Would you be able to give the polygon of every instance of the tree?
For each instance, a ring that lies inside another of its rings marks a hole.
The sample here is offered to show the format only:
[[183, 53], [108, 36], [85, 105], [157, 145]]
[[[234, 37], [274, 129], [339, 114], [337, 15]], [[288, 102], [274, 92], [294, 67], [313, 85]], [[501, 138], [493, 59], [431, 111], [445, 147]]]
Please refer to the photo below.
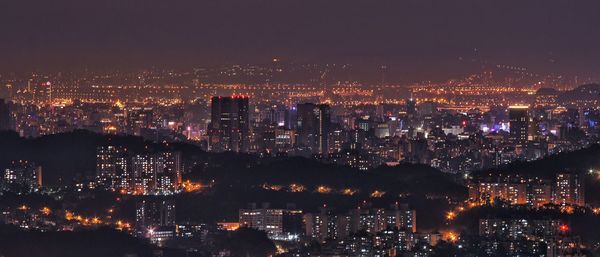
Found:
[[229, 251], [233, 257], [260, 257], [269, 256], [275, 254], [276, 250], [274, 243], [268, 238], [266, 233], [258, 230], [246, 228], [241, 228], [216, 239], [215, 245], [219, 251]]

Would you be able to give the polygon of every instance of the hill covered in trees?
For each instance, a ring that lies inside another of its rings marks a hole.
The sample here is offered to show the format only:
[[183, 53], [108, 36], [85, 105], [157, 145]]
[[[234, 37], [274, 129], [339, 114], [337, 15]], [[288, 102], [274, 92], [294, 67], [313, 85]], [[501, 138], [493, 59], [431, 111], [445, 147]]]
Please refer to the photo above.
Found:
[[538, 160], [527, 162], [519, 161], [493, 169], [479, 171], [474, 173], [475, 176], [481, 176], [489, 173], [496, 174], [517, 174], [535, 176], [543, 178], [552, 178], [558, 173], [568, 171], [582, 174], [587, 172], [591, 169], [600, 169], [600, 145], [595, 144], [589, 147], [571, 152], [565, 152], [548, 156]]
[[557, 173], [562, 173], [566, 172], [582, 174], [585, 178], [585, 190], [586, 202], [594, 204], [600, 203], [600, 145], [595, 144], [589, 147], [571, 152], [566, 152], [553, 155], [537, 160], [529, 162], [518, 161], [498, 168], [478, 171], [473, 173], [474, 178], [485, 177], [491, 175], [493, 176], [498, 174], [513, 175], [518, 174], [522, 176], [537, 177], [550, 180], [554, 179]]
[[260, 158], [250, 155], [231, 153], [206, 153], [197, 146], [185, 143], [169, 144], [160, 144], [144, 141], [141, 137], [98, 134], [88, 131], [79, 130], [73, 132], [43, 136], [38, 138], [23, 138], [12, 132], [0, 132], [0, 167], [7, 165], [14, 160], [31, 160], [44, 168], [44, 185], [70, 185], [74, 179], [94, 178], [96, 166], [96, 148], [101, 145], [113, 144], [126, 146], [132, 152], [158, 151], [167, 149], [182, 152], [187, 170], [191, 170], [192, 174], [186, 174], [186, 178], [208, 181], [215, 180], [217, 186], [235, 187], [240, 189], [260, 187], [266, 184], [284, 185], [299, 184], [309, 189], [323, 185], [335, 189], [351, 189], [364, 193], [380, 190], [392, 193], [425, 193], [440, 194], [450, 192], [461, 193], [462, 187], [454, 182], [453, 177], [428, 166], [405, 164], [394, 167], [381, 167], [367, 172], [343, 166], [325, 164], [312, 160], [299, 157], [269, 158]]
[[23, 231], [16, 227], [0, 225], [0, 255], [10, 257], [77, 257], [84, 256], [95, 257], [118, 256], [124, 256], [128, 254], [135, 254], [140, 257], [153, 256], [153, 252], [154, 247], [131, 236], [108, 228], [102, 228], [95, 230], [89, 230], [73, 232], [53, 232]]
[[44, 185], [56, 186], [72, 184], [76, 180], [94, 176], [96, 167], [96, 150], [99, 145], [114, 144], [125, 146], [133, 152], [142, 152], [170, 148], [185, 152], [187, 156], [205, 157], [204, 152], [194, 145], [184, 144], [172, 144], [168, 146], [144, 141], [141, 137], [116, 135], [99, 134], [83, 130], [78, 130], [71, 132], [44, 136], [37, 138], [22, 138], [16, 132], [6, 131], [0, 132], [0, 167], [4, 167], [14, 160], [30, 160], [43, 167]]

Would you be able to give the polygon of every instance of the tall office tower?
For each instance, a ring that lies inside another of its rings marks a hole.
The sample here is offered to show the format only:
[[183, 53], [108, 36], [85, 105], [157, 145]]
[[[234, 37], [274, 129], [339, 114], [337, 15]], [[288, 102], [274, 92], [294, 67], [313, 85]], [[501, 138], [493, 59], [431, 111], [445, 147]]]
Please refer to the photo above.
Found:
[[581, 175], [572, 173], [558, 173], [556, 177], [554, 192], [553, 196], [554, 203], [558, 205], [574, 205], [583, 206], [585, 205], [584, 184], [583, 178]]
[[297, 133], [297, 139], [296, 141], [298, 145], [310, 148], [313, 153], [327, 154], [329, 150], [329, 133], [331, 125], [331, 121], [330, 106], [325, 104], [316, 105], [311, 103], [306, 103], [297, 105], [297, 117], [296, 121]]
[[416, 101], [412, 98], [406, 100], [406, 112], [409, 117], [411, 119], [416, 117], [417, 115]]
[[295, 143], [295, 134], [294, 130], [283, 128], [279, 128], [275, 129], [275, 148], [279, 151], [285, 152], [285, 150], [291, 148]]
[[318, 133], [317, 134], [318, 154], [327, 154], [329, 151], [329, 134], [331, 126], [331, 111], [329, 105], [322, 104], [317, 106], [318, 111], [317, 114]]
[[294, 106], [290, 108], [288, 112], [288, 115], [285, 126], [287, 129], [291, 129], [295, 130], [297, 125], [297, 123], [296, 125], [298, 111], [296, 106]]
[[418, 113], [416, 100], [411, 97], [411, 98], [406, 100], [406, 121], [405, 119], [406, 125], [410, 128], [414, 128], [419, 126], [420, 122], [418, 118]]
[[249, 98], [245, 96], [234, 96], [230, 97], [212, 97], [211, 102], [211, 122], [209, 126], [209, 150], [219, 152], [223, 151], [246, 152], [249, 150]]
[[366, 132], [368, 132], [371, 130], [371, 126], [372, 122], [367, 118], [357, 118], [355, 122], [357, 130], [358, 129], [360, 129]]
[[269, 122], [263, 122], [256, 125], [253, 131], [256, 136], [255, 142], [257, 147], [262, 150], [269, 152], [275, 149], [276, 138], [275, 131], [278, 129], [277, 125]]
[[0, 99], [0, 131], [9, 130], [11, 129], [10, 122], [10, 115], [8, 103], [3, 99]]
[[316, 137], [316, 131], [314, 114], [314, 110], [316, 105], [312, 103], [305, 103], [303, 104], [297, 104], [297, 110], [296, 123], [297, 137], [296, 142], [298, 146], [305, 147], [312, 147]]
[[527, 143], [528, 139], [529, 122], [528, 111], [528, 106], [509, 106], [509, 120], [510, 140], [514, 143], [519, 145], [523, 145]]
[[136, 229], [139, 232], [144, 232], [149, 229], [153, 227], [166, 226], [174, 226], [176, 221], [175, 219], [176, 211], [175, 201], [171, 199], [161, 198], [147, 198], [136, 203]]
[[286, 106], [280, 105], [275, 105], [275, 106], [268, 108], [267, 108], [265, 117], [263, 117], [259, 121], [263, 122], [265, 120], [278, 126], [279, 127], [284, 127], [289, 128], [290, 126], [290, 115], [289, 110]]
[[342, 129], [340, 128], [335, 128], [337, 129], [332, 129], [329, 140], [329, 153], [337, 153], [341, 152], [345, 144], [349, 141], [348, 138], [348, 133]]
[[142, 129], [149, 128], [153, 126], [153, 108], [148, 108], [134, 107], [126, 110], [126, 116], [125, 114], [126, 119], [127, 133], [136, 135], [140, 135], [140, 130]]

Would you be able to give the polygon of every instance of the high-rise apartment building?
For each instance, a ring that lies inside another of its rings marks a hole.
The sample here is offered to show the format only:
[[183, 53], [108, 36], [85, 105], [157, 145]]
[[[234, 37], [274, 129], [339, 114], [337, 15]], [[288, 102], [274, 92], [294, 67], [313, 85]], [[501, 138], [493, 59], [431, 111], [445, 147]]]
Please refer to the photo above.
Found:
[[107, 146], [101, 146], [97, 148], [97, 182], [106, 188], [126, 194], [155, 195], [167, 195], [172, 194], [181, 190], [183, 165], [181, 152], [167, 151], [155, 153], [130, 154], [125, 147], [109, 145]]
[[159, 245], [163, 245], [165, 241], [173, 237], [175, 233], [176, 225], [175, 212], [176, 214], [175, 202], [173, 199], [163, 198], [147, 198], [136, 203], [136, 220], [135, 229], [138, 236], [149, 238], [151, 242]]
[[19, 160], [17, 161], [12, 161], [10, 165], [3, 170], [1, 174], [0, 180], [2, 188], [6, 190], [10, 190], [14, 188], [21, 188], [32, 192], [39, 190], [42, 185], [42, 168], [33, 162], [25, 160]]
[[585, 204], [584, 187], [583, 178], [581, 175], [572, 173], [560, 173], [556, 175], [554, 195], [554, 203], [560, 205], [573, 205], [584, 206]]

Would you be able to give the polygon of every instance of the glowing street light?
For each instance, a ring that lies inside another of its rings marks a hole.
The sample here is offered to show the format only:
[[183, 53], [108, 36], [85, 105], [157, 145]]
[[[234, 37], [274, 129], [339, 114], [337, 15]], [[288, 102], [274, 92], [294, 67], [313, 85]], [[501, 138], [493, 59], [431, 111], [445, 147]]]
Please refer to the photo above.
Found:
[[451, 211], [450, 211], [446, 213], [446, 219], [449, 220], [454, 220], [456, 217], [457, 216], [455, 212]]

